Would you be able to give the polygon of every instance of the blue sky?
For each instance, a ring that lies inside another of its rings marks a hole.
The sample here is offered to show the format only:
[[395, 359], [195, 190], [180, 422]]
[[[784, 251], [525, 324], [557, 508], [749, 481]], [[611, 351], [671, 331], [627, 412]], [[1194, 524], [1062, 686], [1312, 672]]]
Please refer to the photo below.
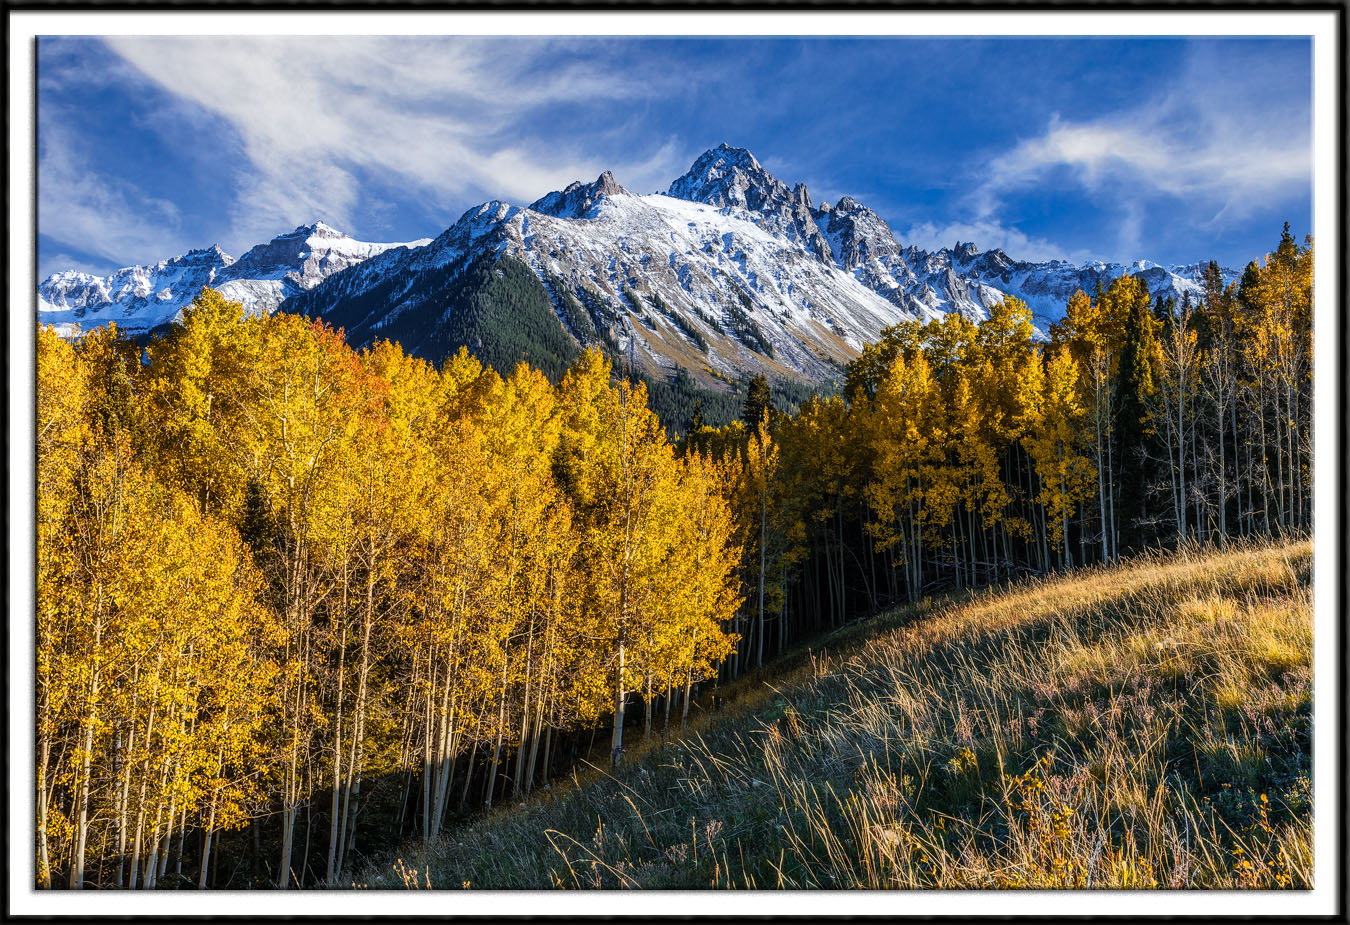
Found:
[[749, 149], [780, 180], [806, 183], [816, 203], [848, 194], [878, 211], [903, 242], [931, 248], [967, 240], [1026, 259], [1148, 259], [1167, 264], [1214, 258], [1235, 268], [1273, 248], [1285, 219], [1299, 236], [1311, 230], [1311, 41], [1307, 39], [940, 39], [152, 37], [38, 39], [39, 274], [73, 267], [99, 273], [217, 243], [232, 255], [301, 224], [320, 219], [366, 241], [401, 241], [437, 235], [470, 206], [494, 197], [522, 205], [575, 179], [590, 180], [607, 168], [633, 192], [663, 191], [702, 151], [722, 141]]

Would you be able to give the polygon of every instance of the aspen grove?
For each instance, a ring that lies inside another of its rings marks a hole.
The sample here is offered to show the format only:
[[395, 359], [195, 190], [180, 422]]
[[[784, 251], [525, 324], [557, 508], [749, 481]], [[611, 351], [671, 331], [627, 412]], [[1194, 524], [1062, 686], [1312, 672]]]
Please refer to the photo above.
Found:
[[522, 798], [574, 764], [603, 729], [610, 764], [622, 763], [626, 738], [684, 722], [702, 687], [739, 675], [814, 634], [896, 601], [1106, 561], [1146, 548], [1302, 533], [1311, 529], [1311, 238], [1298, 245], [1286, 228], [1277, 249], [1227, 289], [1211, 263], [1201, 301], [1157, 302], [1134, 276], [1072, 298], [1046, 339], [1036, 339], [1028, 307], [1008, 297], [977, 324], [958, 314], [890, 327], [846, 369], [841, 394], [808, 399], [792, 413], [773, 409], [765, 380], [750, 384], [744, 420], [717, 429], [695, 423], [678, 442], [650, 408], [645, 386], [593, 349], [554, 382], [524, 362], [502, 375], [462, 350], [437, 369], [386, 341], [359, 352], [325, 325], [291, 314], [253, 317], [208, 288], [165, 335], [137, 344], [108, 327], [67, 340], [44, 328], [37, 335], [35, 844], [39, 887], [135, 888], [339, 885], [374, 843], [437, 834], [464, 810]]

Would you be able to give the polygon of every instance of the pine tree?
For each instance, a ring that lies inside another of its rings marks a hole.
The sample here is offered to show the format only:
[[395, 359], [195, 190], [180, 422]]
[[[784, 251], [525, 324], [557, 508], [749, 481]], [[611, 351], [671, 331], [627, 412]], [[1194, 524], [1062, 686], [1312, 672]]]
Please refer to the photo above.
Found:
[[1150, 475], [1146, 460], [1160, 456], [1156, 448], [1156, 433], [1148, 421], [1148, 406], [1156, 389], [1154, 366], [1158, 351], [1156, 331], [1158, 324], [1153, 315], [1147, 290], [1137, 277], [1125, 276], [1116, 280], [1103, 298], [1111, 305], [1112, 314], [1122, 319], [1123, 336], [1120, 357], [1120, 373], [1116, 385], [1116, 457], [1119, 509], [1127, 515], [1119, 520], [1117, 528], [1122, 547], [1127, 550], [1140, 547], [1149, 535], [1144, 525], [1152, 516], [1148, 502]]
[[747, 389], [743, 410], [742, 419], [748, 431], [752, 433], [757, 431], [762, 421], [769, 416], [771, 409], [771, 391], [765, 375], [761, 373], [751, 379]]

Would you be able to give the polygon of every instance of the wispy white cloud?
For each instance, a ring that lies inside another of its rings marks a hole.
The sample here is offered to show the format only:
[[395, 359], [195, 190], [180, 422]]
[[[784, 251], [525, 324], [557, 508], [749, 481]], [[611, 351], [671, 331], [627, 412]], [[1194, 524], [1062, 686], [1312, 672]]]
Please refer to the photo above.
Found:
[[42, 128], [38, 162], [38, 216], [41, 233], [56, 241], [75, 242], [88, 253], [123, 266], [128, 260], [148, 262], [178, 253], [180, 214], [173, 202], [147, 194], [137, 186], [97, 171], [96, 161], [87, 154], [88, 145], [82, 145], [61, 125], [47, 122]]
[[655, 166], [667, 167], [671, 143], [628, 164], [609, 162], [575, 142], [562, 141], [547, 122], [567, 103], [626, 99], [655, 91], [656, 83], [608, 65], [605, 55], [569, 56], [566, 44], [550, 40], [453, 39], [290, 37], [109, 38], [114, 52], [159, 86], [223, 118], [238, 134], [248, 164], [233, 211], [231, 243], [237, 247], [315, 218], [349, 229], [361, 205], [363, 173], [399, 184], [447, 210], [466, 201], [499, 197], [526, 203], [575, 179], [589, 179], [610, 168], [622, 182], [646, 181]]
[[42, 281], [54, 273], [70, 270], [97, 276], [105, 276], [120, 267], [116, 264], [105, 261], [93, 261], [62, 252], [57, 253], [39, 253], [38, 279]]
[[896, 234], [904, 244], [912, 244], [924, 250], [935, 250], [945, 247], [952, 247], [959, 242], [973, 242], [982, 250], [1001, 249], [1015, 259], [1038, 261], [1064, 259], [1077, 263], [1092, 259], [1095, 255], [1083, 250], [1069, 251], [1046, 239], [1029, 236], [1015, 228], [1006, 226], [991, 218], [983, 218], [971, 221], [940, 224], [929, 222], [917, 223]]
[[1005, 214], [1007, 204], [1030, 189], [1045, 188], [1082, 195], [1116, 218], [1117, 246], [1126, 253], [1137, 249], [1151, 216], [1156, 221], [1165, 209], [1183, 210], [1195, 229], [1218, 232], [1287, 197], [1309, 189], [1312, 173], [1308, 87], [1272, 86], [1269, 67], [1245, 67], [1242, 53], [1229, 49], [1223, 58], [1202, 47], [1192, 52], [1178, 78], [1167, 90], [1135, 106], [1084, 120], [1067, 120], [1054, 113], [1043, 131], [979, 166], [980, 179], [965, 203], [978, 222]]

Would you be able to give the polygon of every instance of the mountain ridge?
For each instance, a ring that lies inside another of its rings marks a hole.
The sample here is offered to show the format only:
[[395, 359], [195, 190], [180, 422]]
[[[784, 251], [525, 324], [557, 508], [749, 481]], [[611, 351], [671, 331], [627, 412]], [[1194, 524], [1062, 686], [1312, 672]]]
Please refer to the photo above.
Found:
[[216, 244], [152, 264], [127, 266], [103, 277], [71, 270], [52, 274], [38, 286], [38, 323], [54, 325], [59, 332], [69, 335], [76, 324], [85, 330], [112, 322], [132, 333], [145, 332], [178, 319], [182, 309], [206, 286], [218, 289], [224, 296], [241, 302], [253, 314], [272, 313], [295, 292], [314, 287], [333, 274], [388, 250], [423, 245], [430, 240], [387, 244], [358, 241], [318, 220], [277, 236], [267, 243], [255, 245], [238, 258], [231, 257]]
[[[1128, 273], [1142, 277], [1154, 296], [1199, 295], [1202, 263], [1170, 268], [1143, 261], [1126, 264], [1017, 261], [998, 248], [982, 252], [970, 241], [929, 252], [901, 242], [881, 215], [849, 196], [814, 206], [804, 183], [791, 186], [769, 173], [748, 150], [723, 143], [701, 154], [662, 194], [634, 195], [607, 170], [591, 183], [574, 182], [523, 207], [495, 199], [471, 208], [436, 237], [398, 245], [362, 243], [320, 222], [301, 226], [233, 259], [214, 246], [146, 267], [125, 268], [102, 278], [72, 272], [52, 275], [39, 286], [39, 322], [72, 328], [114, 321], [135, 332], [171, 321], [204, 284], [214, 286], [255, 313], [290, 310], [343, 326], [357, 347], [398, 331], [407, 350], [436, 361], [455, 348], [451, 316], [478, 297], [490, 280], [479, 273], [476, 288], [462, 285], [468, 269], [512, 261], [527, 268], [535, 283], [512, 270], [509, 291], [533, 306], [546, 299], [558, 324], [578, 347], [596, 345], [625, 356], [654, 379], [684, 374], [713, 390], [758, 372], [780, 381], [826, 382], [885, 327], [903, 320], [929, 320], [955, 310], [976, 321], [1007, 294], [1027, 302], [1042, 327], [1061, 316], [1068, 296]], [[498, 327], [506, 323], [501, 312], [488, 312]], [[1225, 283], [1238, 275], [1225, 269]]]

